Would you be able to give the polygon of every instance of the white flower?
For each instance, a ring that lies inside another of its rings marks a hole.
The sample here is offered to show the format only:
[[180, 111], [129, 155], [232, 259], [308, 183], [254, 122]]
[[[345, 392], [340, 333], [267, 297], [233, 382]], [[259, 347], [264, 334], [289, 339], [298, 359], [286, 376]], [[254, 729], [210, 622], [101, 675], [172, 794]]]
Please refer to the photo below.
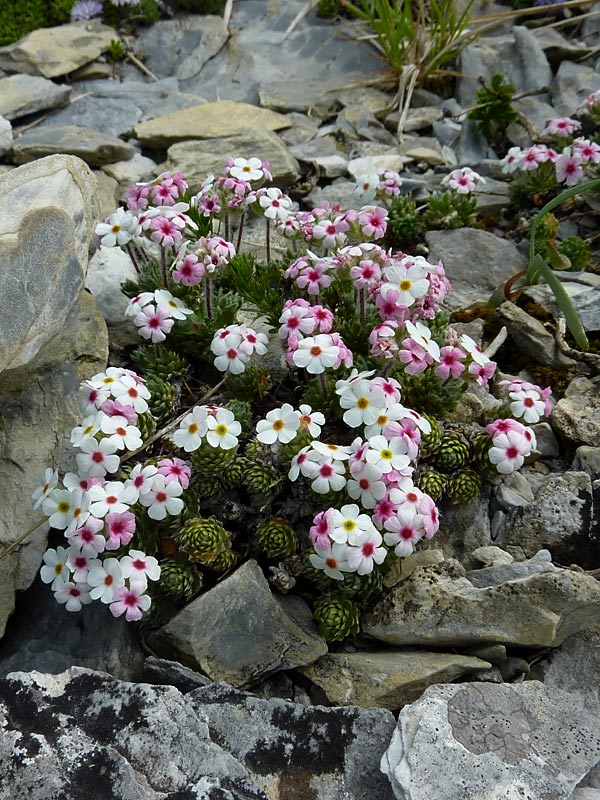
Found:
[[57, 602], [62, 604], [66, 604], [66, 610], [72, 612], [76, 612], [80, 611], [83, 604], [88, 604], [93, 601], [89, 593], [90, 586], [86, 583], [80, 583], [76, 584], [71, 582], [65, 582], [56, 588], [54, 596]]
[[41, 505], [46, 498], [56, 487], [58, 483], [58, 471], [50, 468], [46, 468], [44, 474], [44, 481], [43, 485], [36, 489], [32, 494], [32, 498], [35, 502], [33, 508], [36, 509]]
[[509, 431], [494, 437], [492, 446], [489, 451], [488, 455], [490, 462], [496, 466], [497, 471], [503, 474], [508, 474], [519, 469], [523, 464], [525, 456], [530, 449], [530, 445], [521, 432], [517, 431]]
[[90, 501], [88, 492], [80, 489], [70, 490], [71, 509], [69, 513], [69, 522], [64, 534], [68, 536], [79, 527], [84, 524], [90, 515], [89, 509]]
[[166, 482], [165, 476], [161, 474], [157, 474], [153, 479], [152, 486], [147, 493], [140, 496], [139, 500], [142, 505], [148, 508], [148, 515], [151, 519], [162, 520], [169, 514], [174, 516], [180, 513], [183, 509], [184, 504], [180, 497], [183, 491], [183, 487], [176, 481]]
[[146, 555], [143, 551], [135, 550], [130, 550], [129, 555], [121, 558], [120, 563], [122, 574], [124, 578], [129, 578], [131, 584], [141, 589], [145, 589], [147, 585], [147, 580], [157, 581], [160, 577], [161, 569], [156, 558]]
[[362, 424], [370, 425], [374, 424], [380, 414], [381, 410], [385, 408], [385, 397], [383, 391], [379, 388], [372, 388], [369, 381], [364, 379], [353, 382], [340, 397], [340, 406], [346, 410], [343, 416], [344, 422], [354, 429]]
[[67, 565], [68, 554], [64, 547], [59, 547], [56, 549], [48, 549], [44, 554], [43, 558], [44, 566], [41, 567], [40, 574], [41, 580], [46, 584], [50, 583], [53, 591], [70, 579], [70, 570]]
[[348, 391], [351, 391], [352, 385], [358, 381], [369, 378], [375, 374], [375, 370], [363, 371], [359, 372], [356, 368], [353, 368], [350, 375], [347, 379], [342, 379], [337, 381], [335, 387], [336, 394], [341, 396]]
[[86, 382], [97, 389], [108, 388], [111, 393], [112, 392], [113, 386], [122, 380], [126, 373], [122, 369], [114, 367], [108, 367], [106, 372], [98, 373]]
[[291, 442], [295, 437], [300, 425], [300, 414], [290, 404], [286, 403], [279, 409], [274, 409], [266, 414], [266, 419], [259, 421], [256, 426], [257, 439], [265, 444], [273, 444], [276, 440], [284, 444]]
[[152, 487], [154, 477], [158, 472], [157, 466], [151, 465], [144, 466], [138, 463], [132, 469], [130, 473], [129, 478], [125, 483], [125, 486], [132, 485], [140, 496], [150, 491]]
[[238, 157], [233, 160], [233, 165], [229, 169], [229, 174], [236, 179], [249, 182], [259, 180], [263, 178], [262, 161], [255, 157], [248, 159]]
[[330, 548], [319, 551], [319, 554], [310, 554], [309, 559], [313, 567], [324, 571], [327, 576], [335, 580], [344, 580], [343, 571], [350, 571], [346, 559], [346, 554], [348, 549], [345, 544], [333, 544]]
[[349, 459], [352, 454], [352, 450], [351, 446], [342, 446], [315, 440], [311, 445], [314, 451], [329, 459], [344, 461]]
[[314, 337], [307, 337], [303, 339], [298, 343], [298, 347], [293, 353], [292, 357], [294, 364], [298, 367], [304, 368], [311, 374], [321, 374], [326, 368], [334, 366], [338, 360], [339, 352], [339, 347], [333, 344], [333, 338], [328, 334], [319, 334]]
[[93, 438], [100, 429], [100, 424], [102, 419], [105, 415], [101, 412], [97, 412], [88, 416], [82, 422], [82, 426], [74, 427], [71, 432], [71, 442], [75, 447], [79, 447], [84, 439]]
[[154, 292], [145, 291], [130, 300], [125, 310], [125, 315], [129, 317], [133, 317], [137, 315], [142, 308], [154, 301]]
[[309, 458], [309, 453], [315, 453], [309, 444], [303, 448], [293, 457], [288, 475], [290, 481], [296, 481], [301, 473], [306, 478], [315, 478], [318, 472], [319, 466], [315, 459], [319, 457], [315, 455], [313, 458]]
[[292, 206], [291, 200], [278, 188], [274, 187], [265, 190], [259, 197], [259, 203], [266, 218], [278, 221], [285, 221], [289, 216]]
[[222, 372], [230, 372], [235, 375], [243, 373], [246, 368], [246, 364], [249, 360], [249, 356], [242, 348], [242, 338], [240, 334], [236, 332], [232, 332], [222, 336], [217, 331], [211, 343], [211, 350], [216, 356], [214, 363], [215, 367]]
[[382, 433], [384, 429], [390, 422], [397, 421], [404, 419], [406, 411], [404, 407], [399, 403], [395, 403], [384, 409], [380, 409], [377, 417], [373, 424], [365, 426], [364, 433], [367, 439]]
[[342, 461], [330, 459], [323, 460], [321, 454], [314, 452], [308, 454], [309, 459], [317, 462], [318, 468], [316, 475], [311, 484], [312, 490], [318, 494], [326, 494], [331, 490], [336, 491], [340, 490], [346, 485], [345, 466]]
[[414, 549], [414, 545], [422, 538], [424, 531], [422, 519], [416, 512], [415, 508], [404, 507], [397, 510], [396, 514], [384, 521], [384, 526], [389, 532], [384, 535], [385, 543], [390, 546], [394, 546], [394, 552], [398, 557], [402, 557], [410, 555]]
[[125, 245], [131, 241], [136, 225], [136, 219], [131, 212], [120, 207], [103, 223], [98, 223], [95, 229], [95, 233], [101, 237], [101, 245], [108, 247], [120, 246]]
[[76, 455], [76, 460], [79, 472], [86, 477], [102, 477], [109, 473], [116, 472], [119, 467], [120, 459], [118, 455], [115, 455], [117, 448], [116, 444], [108, 439], [103, 439], [99, 442], [91, 438], [82, 441], [80, 448], [83, 452]]
[[466, 334], [462, 334], [459, 339], [460, 345], [471, 357], [474, 362], [484, 367], [490, 360], [485, 354], [481, 347], [470, 337]]
[[385, 474], [393, 470], [401, 470], [409, 466], [410, 460], [406, 453], [406, 445], [398, 436], [388, 441], [383, 435], [378, 435], [369, 440], [366, 455], [367, 462], [376, 466]]
[[107, 387], [97, 388], [90, 385], [89, 382], [85, 382], [80, 386], [81, 396], [80, 407], [83, 413], [89, 415], [96, 413], [104, 401], [108, 399], [110, 395], [110, 389]]
[[439, 346], [431, 337], [431, 331], [427, 326], [420, 322], [414, 324], [407, 320], [405, 325], [410, 337], [427, 352], [436, 361], [440, 361], [440, 350]]
[[49, 518], [49, 523], [52, 528], [61, 529], [65, 529], [70, 522], [73, 505], [72, 502], [71, 492], [67, 490], [54, 489], [43, 501], [42, 506], [42, 510]]
[[373, 527], [373, 523], [368, 515], [360, 513], [359, 505], [353, 504], [348, 504], [339, 509], [334, 509], [334, 529], [330, 534], [330, 538], [337, 543], [346, 543], [355, 544], [358, 534], [363, 533], [369, 530]]
[[416, 265], [412, 259], [403, 259], [398, 263], [392, 264], [385, 272], [385, 279], [380, 291], [385, 298], [388, 291], [392, 290], [398, 293], [397, 303], [410, 307], [419, 298], [427, 294], [430, 287], [426, 270]]
[[112, 395], [123, 404], [132, 406], [136, 413], [141, 414], [148, 410], [148, 403], [146, 402], [151, 396], [149, 391], [143, 383], [139, 383], [132, 377], [128, 375], [123, 375], [119, 382], [113, 385], [112, 390]]
[[376, 171], [368, 175], [357, 177], [357, 183], [353, 191], [364, 203], [369, 203], [375, 199], [377, 190], [379, 185], [379, 175]]
[[232, 449], [237, 446], [238, 442], [237, 438], [241, 432], [241, 424], [235, 420], [233, 413], [225, 409], [219, 409], [216, 414], [207, 418], [208, 431], [206, 437], [209, 444], [213, 447], [220, 447], [223, 449]]
[[321, 432], [321, 426], [325, 424], [325, 418], [323, 414], [319, 412], [313, 412], [311, 406], [304, 404], [299, 406], [300, 416], [300, 425], [301, 429], [306, 430], [313, 438], [317, 438]]
[[99, 561], [90, 568], [87, 581], [91, 588], [90, 597], [94, 600], [99, 600], [105, 604], [111, 603], [116, 589], [122, 587], [125, 583], [119, 561], [115, 558], [106, 558], [101, 562]]
[[367, 509], [373, 508], [386, 494], [386, 485], [381, 479], [383, 473], [375, 464], [368, 463], [363, 465], [360, 471], [353, 472], [353, 477], [348, 480], [346, 489], [349, 496], [354, 499], [359, 499], [363, 507]]
[[118, 450], [127, 449], [131, 451], [135, 450], [141, 447], [143, 443], [139, 429], [137, 427], [128, 424], [128, 420], [124, 417], [116, 415], [111, 417], [105, 416], [101, 421], [101, 428], [102, 432], [108, 435], [108, 441], [113, 443]]
[[205, 408], [197, 405], [182, 421], [178, 430], [174, 433], [172, 438], [174, 443], [179, 447], [183, 448], [187, 452], [192, 452], [199, 448], [202, 442], [202, 438], [206, 435], [208, 428], [207, 422], [208, 414]]
[[130, 484], [126, 486], [122, 482], [116, 481], [105, 483], [105, 486], [94, 486], [90, 488], [89, 493], [91, 501], [90, 511], [95, 517], [102, 518], [109, 513], [122, 513], [129, 510], [129, 506], [137, 501], [138, 497], [138, 493], [134, 486]]
[[348, 548], [346, 556], [349, 567], [360, 575], [372, 574], [374, 563], [381, 564], [385, 560], [387, 553], [386, 549], [382, 546], [382, 535], [372, 526], [368, 529], [363, 531], [356, 536], [352, 547]]
[[180, 299], [176, 298], [167, 290], [162, 289], [154, 291], [154, 297], [157, 307], [161, 307], [168, 310], [169, 315], [175, 319], [180, 320], [184, 320], [187, 315], [193, 314], [193, 310], [187, 307]]
[[544, 414], [545, 404], [536, 390], [529, 391], [511, 392], [510, 396], [513, 401], [510, 405], [511, 411], [516, 418], [523, 418], [528, 424], [537, 423]]

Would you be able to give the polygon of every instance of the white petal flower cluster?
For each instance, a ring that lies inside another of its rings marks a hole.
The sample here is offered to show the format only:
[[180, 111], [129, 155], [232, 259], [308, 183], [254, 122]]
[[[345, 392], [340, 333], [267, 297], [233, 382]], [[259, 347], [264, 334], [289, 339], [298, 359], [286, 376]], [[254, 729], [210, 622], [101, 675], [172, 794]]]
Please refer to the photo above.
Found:
[[213, 338], [210, 349], [216, 357], [214, 363], [216, 368], [222, 372], [229, 372], [235, 375], [243, 373], [253, 354], [263, 355], [267, 352], [268, 336], [264, 333], [258, 332], [242, 323], [242, 325], [233, 325], [217, 330]]
[[238, 437], [241, 432], [241, 424], [236, 421], [233, 413], [227, 409], [214, 406], [196, 406], [190, 413], [186, 415], [173, 435], [173, 442], [187, 452], [192, 452], [198, 449], [205, 439], [211, 447], [226, 450], [235, 448], [238, 444]]

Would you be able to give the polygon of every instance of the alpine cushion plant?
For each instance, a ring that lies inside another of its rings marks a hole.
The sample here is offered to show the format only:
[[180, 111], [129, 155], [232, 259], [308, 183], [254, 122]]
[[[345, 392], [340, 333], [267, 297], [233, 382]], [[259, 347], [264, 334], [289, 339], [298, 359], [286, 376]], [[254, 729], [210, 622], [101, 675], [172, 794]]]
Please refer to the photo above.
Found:
[[[357, 632], [360, 608], [381, 589], [384, 570], [438, 532], [441, 501], [472, 501], [485, 481], [516, 469], [534, 453], [535, 437], [528, 424], [549, 413], [549, 390], [518, 382], [499, 388], [507, 394], [503, 419], [485, 419], [465, 430], [446, 419], [469, 386], [488, 387], [497, 367], [481, 346], [450, 328], [441, 306], [451, 288], [442, 263], [384, 248], [374, 240], [386, 234], [387, 209], [373, 200], [396, 198], [401, 179], [394, 172], [375, 177], [375, 194], [358, 210], [331, 204], [301, 212], [282, 191], [269, 187], [269, 165], [254, 158], [230, 158], [221, 176], [210, 176], [194, 194], [182, 175], [162, 174], [157, 180], [130, 188], [127, 205], [96, 226], [98, 241], [129, 253], [138, 279], [122, 286], [130, 297], [128, 313], [143, 343], [130, 354], [137, 371], [113, 366], [82, 384], [82, 421], [71, 433], [78, 471], [61, 477], [49, 467], [33, 498], [62, 540], [46, 553], [41, 575], [69, 611], [95, 601], [105, 603], [114, 615], [157, 625], [248, 557], [257, 558], [276, 591], [296, 591], [313, 601], [315, 618], [326, 637], [336, 641]], [[267, 238], [274, 228], [289, 240], [291, 248], [280, 261], [259, 262], [251, 254], [239, 252], [245, 220], [251, 212], [263, 218]], [[471, 191], [481, 179], [464, 169], [448, 177], [449, 192]]]

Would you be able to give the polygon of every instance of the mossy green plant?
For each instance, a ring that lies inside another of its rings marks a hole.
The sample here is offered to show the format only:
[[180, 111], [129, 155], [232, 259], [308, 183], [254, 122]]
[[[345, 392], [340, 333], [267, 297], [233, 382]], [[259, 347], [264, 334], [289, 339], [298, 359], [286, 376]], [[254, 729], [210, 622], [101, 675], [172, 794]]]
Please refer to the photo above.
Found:
[[65, 23], [70, 20], [70, 12], [76, 0], [4, 0], [0, 5], [0, 45], [6, 45], [18, 40], [30, 32], [39, 28], [50, 27]]

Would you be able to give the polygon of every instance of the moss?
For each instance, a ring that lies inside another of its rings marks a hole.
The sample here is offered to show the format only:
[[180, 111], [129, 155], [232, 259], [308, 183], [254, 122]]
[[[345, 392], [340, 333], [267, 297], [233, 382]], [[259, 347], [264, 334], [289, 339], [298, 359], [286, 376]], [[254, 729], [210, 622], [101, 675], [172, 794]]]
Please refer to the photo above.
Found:
[[212, 14], [219, 13], [225, 5], [225, 0], [169, 0], [169, 4], [176, 9], [201, 14]]
[[69, 21], [71, 9], [74, 4], [75, 0], [4, 0], [0, 5], [0, 45], [6, 45], [18, 40], [30, 32], [39, 28], [55, 26]]

